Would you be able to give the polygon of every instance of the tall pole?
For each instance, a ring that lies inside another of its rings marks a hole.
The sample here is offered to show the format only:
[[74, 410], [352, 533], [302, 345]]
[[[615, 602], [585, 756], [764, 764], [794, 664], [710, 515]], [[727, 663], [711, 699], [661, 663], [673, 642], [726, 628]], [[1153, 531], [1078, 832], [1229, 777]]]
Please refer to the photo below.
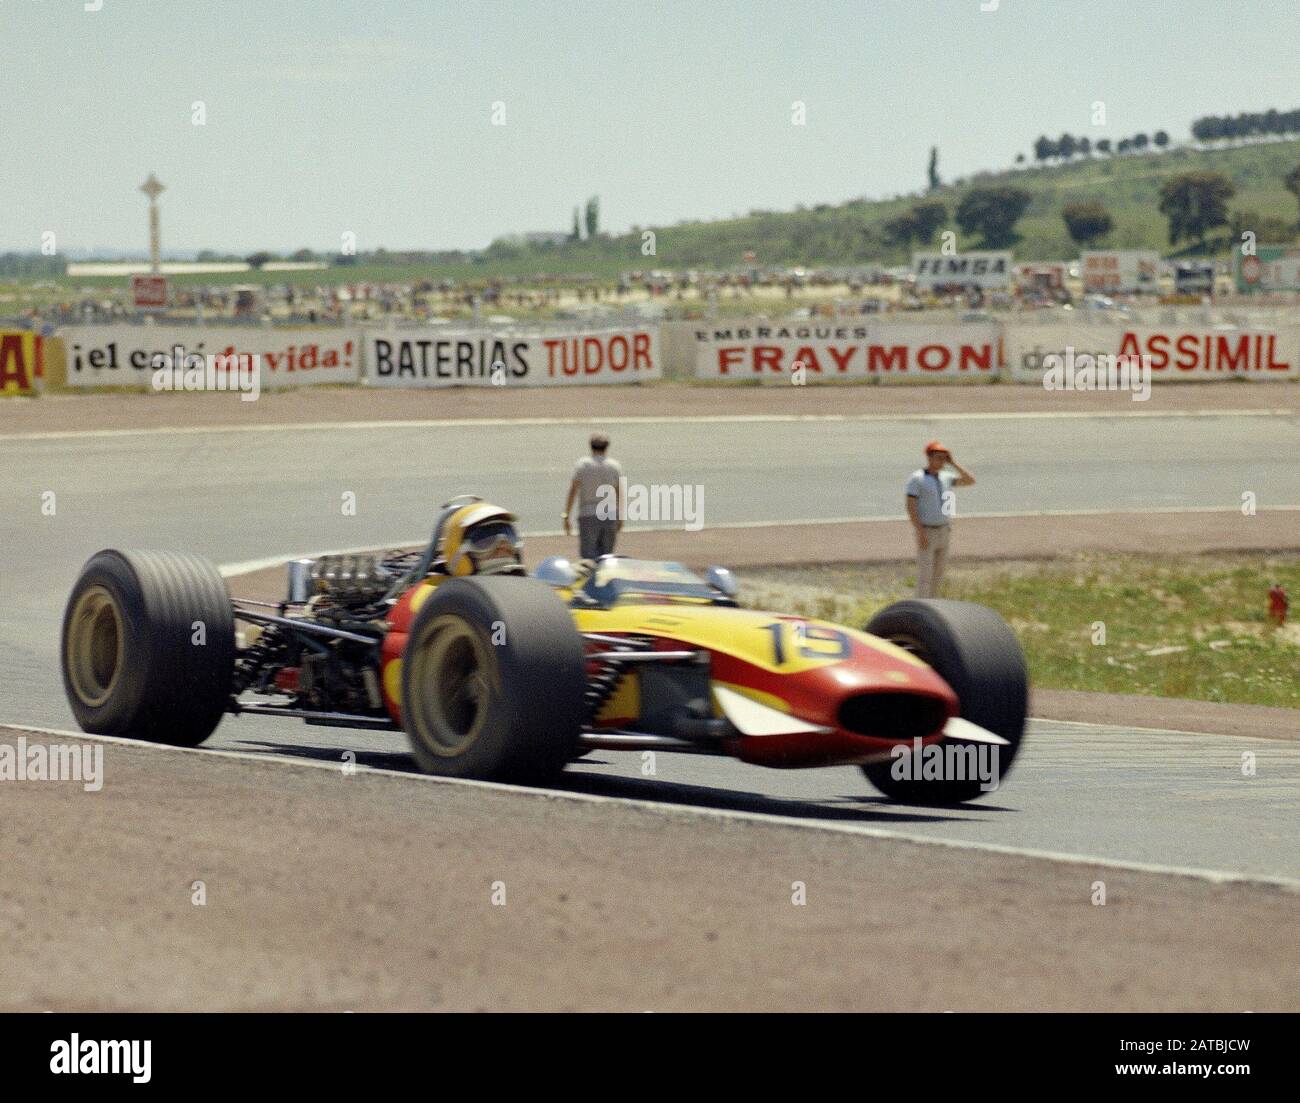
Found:
[[140, 189], [150, 200], [149, 215], [150, 257], [151, 272], [157, 275], [160, 271], [160, 222], [159, 209], [157, 203], [158, 196], [165, 190], [165, 186], [158, 181], [155, 175], [151, 173], [148, 179], [141, 185]]

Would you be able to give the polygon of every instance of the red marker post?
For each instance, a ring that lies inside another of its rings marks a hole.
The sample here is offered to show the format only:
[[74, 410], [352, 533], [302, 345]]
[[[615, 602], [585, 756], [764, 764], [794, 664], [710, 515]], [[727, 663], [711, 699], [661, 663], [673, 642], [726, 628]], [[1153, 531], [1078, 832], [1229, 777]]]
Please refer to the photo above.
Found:
[[1289, 607], [1289, 601], [1285, 591], [1280, 585], [1276, 584], [1268, 591], [1268, 618], [1279, 626], [1285, 624], [1287, 612]]

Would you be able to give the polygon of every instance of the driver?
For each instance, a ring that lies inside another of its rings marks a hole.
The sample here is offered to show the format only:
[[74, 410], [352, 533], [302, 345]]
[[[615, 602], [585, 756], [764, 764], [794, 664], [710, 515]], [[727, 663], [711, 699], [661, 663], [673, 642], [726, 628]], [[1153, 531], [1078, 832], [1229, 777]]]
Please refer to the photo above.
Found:
[[476, 574], [525, 574], [522, 559], [522, 542], [515, 526], [516, 516], [503, 508], [487, 502], [477, 501], [458, 508], [447, 519], [443, 530], [442, 549], [443, 569], [451, 576], [466, 576]]

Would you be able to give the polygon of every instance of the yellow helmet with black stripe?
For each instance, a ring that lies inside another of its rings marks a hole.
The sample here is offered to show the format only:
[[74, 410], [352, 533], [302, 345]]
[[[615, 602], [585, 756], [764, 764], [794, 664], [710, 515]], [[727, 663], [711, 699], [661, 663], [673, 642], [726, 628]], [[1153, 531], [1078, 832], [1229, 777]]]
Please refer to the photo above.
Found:
[[477, 501], [457, 508], [445, 521], [442, 538], [442, 556], [447, 574], [460, 577], [476, 574], [522, 573], [522, 541], [515, 526], [516, 516], [503, 508], [487, 502]]

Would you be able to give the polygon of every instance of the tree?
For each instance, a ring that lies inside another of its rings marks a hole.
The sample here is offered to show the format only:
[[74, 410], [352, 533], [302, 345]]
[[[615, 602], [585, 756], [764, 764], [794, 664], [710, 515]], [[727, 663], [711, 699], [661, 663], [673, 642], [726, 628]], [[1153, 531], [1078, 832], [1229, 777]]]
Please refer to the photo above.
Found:
[[1129, 139], [1125, 138], [1120, 140], [1116, 148], [1118, 153], [1122, 155], [1128, 152], [1131, 147], [1131, 143]]
[[1113, 227], [1113, 219], [1102, 204], [1095, 202], [1076, 202], [1065, 205], [1062, 210], [1062, 217], [1072, 240], [1077, 244], [1086, 246], [1107, 234]]
[[1300, 203], [1300, 163], [1293, 167], [1283, 179], [1284, 187], [1296, 197], [1298, 203]]
[[1077, 148], [1077, 144], [1074, 137], [1067, 133], [1061, 136], [1057, 143], [1057, 151], [1059, 156], [1064, 160], [1068, 160], [1072, 158]]
[[266, 251], [260, 251], [246, 257], [245, 261], [253, 270], [259, 270], [268, 262], [275, 259], [274, 254]]
[[1112, 147], [1110, 139], [1100, 139], [1096, 144], [1096, 149], [1098, 153], [1105, 155], [1110, 155]]
[[1157, 130], [1153, 137], [1154, 144], [1159, 148], [1163, 150], [1169, 143], [1169, 135], [1163, 130]]
[[1263, 216], [1253, 211], [1233, 211], [1229, 221], [1229, 231], [1233, 246], [1237, 248], [1242, 242], [1244, 232], [1254, 233], [1256, 243], [1287, 244], [1294, 238], [1296, 228], [1284, 219], [1273, 216]]
[[923, 244], [930, 244], [938, 228], [948, 221], [947, 206], [940, 200], [924, 200], [915, 204], [907, 211], [882, 222], [881, 229], [886, 243], [906, 248], [914, 241]]
[[599, 198], [594, 196], [587, 201], [585, 212], [585, 219], [587, 238], [592, 239], [598, 236], [599, 228]]
[[1145, 149], [1149, 143], [1149, 139], [1147, 133], [1139, 133], [1133, 137], [1133, 145], [1140, 150]]
[[915, 240], [928, 245], [933, 239], [935, 232], [948, 221], [948, 213], [946, 205], [941, 200], [924, 200], [914, 205], [911, 210], [911, 216], [915, 229]]
[[1057, 145], [1053, 140], [1045, 136], [1041, 136], [1034, 142], [1034, 155], [1036, 160], [1044, 162], [1057, 155]]
[[901, 247], [906, 250], [917, 235], [917, 224], [912, 212], [908, 211], [887, 220], [882, 224], [882, 232], [885, 240], [888, 244]]
[[316, 256], [312, 250], [304, 247], [298, 250], [291, 255], [289, 259], [296, 262], [310, 262], [316, 260]]
[[1078, 152], [1085, 157], [1091, 156], [1092, 148], [1091, 142], [1088, 137], [1084, 136], [1078, 139], [1077, 146]]
[[1026, 160], [1025, 154], [1022, 152], [1016, 154], [1015, 161], [1016, 164], [1024, 164]]
[[575, 206], [573, 213], [572, 229], [569, 236], [570, 240], [575, 242], [581, 240], [581, 224], [579, 208]]
[[14, 276], [26, 278], [46, 278], [61, 277], [66, 273], [67, 262], [63, 257], [32, 253], [7, 252], [0, 255], [0, 276], [10, 277]]
[[931, 146], [928, 168], [928, 185], [930, 190], [935, 190], [941, 186], [941, 181], [937, 171], [938, 156], [937, 147]]
[[954, 217], [964, 233], [981, 235], [986, 245], [995, 247], [1009, 245], [1015, 240], [1014, 227], [1027, 208], [1032, 198], [1029, 192], [1013, 186], [974, 187], [962, 198]]
[[1200, 171], [1182, 174], [1168, 178], [1161, 184], [1159, 209], [1169, 220], [1169, 243], [1174, 246], [1183, 240], [1194, 241], [1203, 246], [1206, 232], [1227, 223], [1227, 202], [1235, 193], [1235, 186], [1228, 178], [1218, 173]]
[[1271, 108], [1264, 112], [1244, 112], [1234, 116], [1206, 116], [1194, 120], [1191, 129], [1193, 137], [1199, 142], [1207, 142], [1260, 135], [1282, 135], [1300, 132], [1300, 109], [1283, 112]]

